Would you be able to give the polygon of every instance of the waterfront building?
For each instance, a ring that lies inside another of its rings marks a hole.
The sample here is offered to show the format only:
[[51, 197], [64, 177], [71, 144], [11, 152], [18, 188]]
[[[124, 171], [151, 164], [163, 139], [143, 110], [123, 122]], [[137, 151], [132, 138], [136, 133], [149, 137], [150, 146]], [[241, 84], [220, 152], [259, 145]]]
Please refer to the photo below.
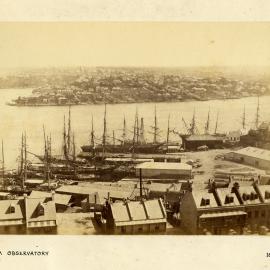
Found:
[[141, 175], [145, 180], [145, 178], [150, 179], [153, 181], [166, 182], [174, 182], [181, 179], [191, 179], [192, 177], [192, 166], [185, 163], [169, 162], [146, 162], [136, 166], [135, 171], [136, 169], [136, 176], [139, 177], [141, 171]]
[[244, 164], [249, 165], [263, 169], [270, 170], [270, 150], [260, 149], [262, 148], [251, 147], [247, 147], [239, 150], [229, 152], [229, 153], [225, 155], [225, 159], [233, 161]]
[[182, 145], [184, 150], [189, 151], [194, 151], [198, 150], [199, 147], [207, 146], [208, 149], [213, 149], [222, 148], [224, 144], [225, 136], [217, 136], [205, 134], [201, 134], [203, 135], [190, 135], [182, 136]]

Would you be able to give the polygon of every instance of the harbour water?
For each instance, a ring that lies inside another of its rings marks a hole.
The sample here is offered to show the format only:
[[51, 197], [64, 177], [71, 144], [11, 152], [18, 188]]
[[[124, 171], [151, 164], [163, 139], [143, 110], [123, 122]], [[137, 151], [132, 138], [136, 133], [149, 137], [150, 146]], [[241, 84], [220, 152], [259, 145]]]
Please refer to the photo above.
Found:
[[[247, 127], [252, 127], [254, 123], [257, 106], [257, 97], [249, 97], [240, 99], [205, 101], [195, 101], [164, 103], [118, 104], [107, 105], [107, 119], [108, 135], [111, 137], [114, 129], [116, 138], [121, 138], [124, 115], [125, 117], [130, 137], [132, 137], [132, 133], [136, 108], [137, 108], [139, 116], [144, 118], [145, 130], [145, 136], [148, 141], [152, 141], [153, 137], [151, 133], [154, 122], [154, 111], [156, 106], [158, 125], [160, 129], [160, 141], [165, 140], [167, 129], [168, 116], [170, 115], [170, 127], [176, 131], [181, 132], [185, 132], [185, 128], [182, 120], [182, 116], [188, 122], [190, 122], [195, 109], [196, 122], [199, 129], [202, 133], [207, 117], [209, 109], [210, 111], [210, 130], [214, 131], [217, 114], [219, 112], [218, 132], [226, 132], [241, 128], [241, 119], [245, 105], [246, 111], [246, 121]], [[38, 154], [43, 153], [43, 124], [47, 133], [52, 135], [52, 150], [54, 154], [61, 154], [64, 115], [68, 116], [68, 107], [60, 106], [24, 107], [9, 106], [5, 103], [20, 96], [26, 96], [31, 94], [32, 89], [0, 89], [0, 110], [1, 114], [0, 121], [0, 139], [3, 139], [5, 151], [5, 162], [7, 168], [16, 168], [17, 164], [16, 160], [20, 151], [20, 142], [22, 133], [26, 131], [28, 151]], [[97, 138], [101, 138], [103, 130], [104, 105], [79, 105], [71, 107], [71, 119], [72, 129], [75, 135], [75, 140], [78, 153], [80, 150], [80, 146], [88, 143], [90, 139], [91, 119], [93, 114], [95, 134]], [[266, 121], [270, 120], [270, 96], [260, 97], [260, 121]], [[173, 141], [180, 140], [177, 135], [171, 134], [170, 137]]]

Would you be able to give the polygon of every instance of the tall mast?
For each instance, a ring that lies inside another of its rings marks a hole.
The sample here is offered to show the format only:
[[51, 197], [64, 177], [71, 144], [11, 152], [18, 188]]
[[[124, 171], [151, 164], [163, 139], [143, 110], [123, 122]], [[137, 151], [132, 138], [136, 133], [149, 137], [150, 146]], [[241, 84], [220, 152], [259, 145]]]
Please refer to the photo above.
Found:
[[126, 140], [126, 122], [125, 117], [124, 115], [123, 128], [122, 139], [122, 143], [125, 144]]
[[134, 156], [135, 150], [136, 137], [136, 133], [137, 127], [136, 128], [137, 119], [137, 107], [136, 109], [135, 118], [133, 130], [133, 149], [132, 147], [133, 154]]
[[48, 181], [48, 142], [49, 144], [48, 139], [48, 137], [46, 137], [45, 128], [43, 124], [43, 128], [44, 144], [44, 161], [45, 165], [44, 163], [45, 167], [44, 170], [45, 180]]
[[244, 106], [244, 107], [242, 119], [242, 125], [243, 131], [246, 127], [246, 118], [245, 105]]
[[66, 129], [65, 118], [65, 114], [64, 116], [64, 123], [63, 138], [63, 146], [64, 156], [67, 160], [68, 159], [67, 144], [67, 138]]
[[141, 120], [140, 131], [140, 141], [141, 143], [145, 143], [144, 132], [144, 119], [142, 116]]
[[218, 125], [219, 117], [219, 112], [218, 110], [217, 115], [216, 122], [214, 134], [217, 134]]
[[105, 104], [104, 118], [104, 122], [103, 137], [102, 143], [103, 149], [103, 159], [105, 156], [106, 140], [107, 132], [106, 116], [106, 102]]
[[259, 97], [258, 95], [257, 107], [255, 119], [255, 127], [257, 130], [259, 126], [259, 122], [260, 114], [259, 116], [260, 110], [260, 102]]
[[170, 113], [168, 117], [167, 132], [167, 137], [166, 142], [167, 146], [167, 150], [168, 152], [169, 145], [169, 141], [170, 127]]
[[115, 146], [115, 131], [113, 129], [113, 146]]
[[24, 168], [23, 169], [24, 163], [24, 137], [22, 132], [21, 143], [21, 153], [20, 168], [20, 176], [22, 176]]
[[23, 187], [24, 189], [25, 182], [27, 179], [27, 145], [26, 138], [26, 134], [25, 132], [24, 139], [24, 172], [23, 183]]
[[75, 163], [76, 159], [76, 149], [75, 140], [75, 136], [73, 132], [73, 136], [72, 139], [73, 137], [72, 142], [73, 147], [72, 145], [73, 151], [73, 160]]
[[2, 142], [2, 175], [3, 187], [5, 190], [5, 163], [4, 152], [3, 139]]
[[76, 173], [76, 149], [75, 140], [75, 136], [73, 132], [72, 145], [73, 145], [72, 149], [73, 147], [73, 158], [74, 172], [74, 176]]
[[136, 110], [136, 142], [138, 145], [139, 141], [139, 137], [140, 133], [139, 122], [138, 113]]
[[205, 128], [205, 134], [209, 134], [210, 119], [210, 108], [208, 111], [207, 123], [206, 121]]
[[94, 127], [93, 118], [93, 114], [92, 116], [92, 122], [91, 137], [91, 145], [94, 149], [95, 144], [94, 139]]
[[192, 121], [190, 131], [191, 135], [194, 135], [195, 133], [196, 122], [195, 117], [195, 109], [194, 109]]
[[50, 181], [50, 177], [51, 161], [51, 133], [48, 139], [47, 148], [47, 173], [48, 185], [49, 190], [51, 185]]
[[70, 154], [71, 146], [71, 106], [69, 106], [68, 123], [67, 139], [67, 151], [68, 155]]
[[157, 119], [156, 110], [156, 106], [155, 104], [155, 108], [154, 115], [155, 113], [154, 118], [154, 135], [153, 142], [154, 144], [157, 143], [157, 130], [158, 132], [157, 123]]

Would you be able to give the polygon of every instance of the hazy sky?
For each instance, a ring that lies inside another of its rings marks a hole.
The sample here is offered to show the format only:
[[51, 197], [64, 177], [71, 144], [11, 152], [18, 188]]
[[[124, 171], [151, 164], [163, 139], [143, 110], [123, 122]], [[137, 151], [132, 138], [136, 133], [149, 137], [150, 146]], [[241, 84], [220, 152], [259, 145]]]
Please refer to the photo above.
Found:
[[72, 66], [76, 65], [99, 66], [210, 66], [216, 65], [223, 66], [263, 66], [270, 65], [270, 23], [122, 23], [0, 23], [0, 67], [24, 67], [47, 66]]

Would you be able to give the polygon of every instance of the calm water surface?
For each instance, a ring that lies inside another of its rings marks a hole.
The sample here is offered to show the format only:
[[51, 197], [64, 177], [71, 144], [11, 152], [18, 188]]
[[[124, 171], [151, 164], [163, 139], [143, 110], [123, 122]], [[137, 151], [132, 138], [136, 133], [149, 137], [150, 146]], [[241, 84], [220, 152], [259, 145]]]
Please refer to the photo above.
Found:
[[[18, 107], [5, 105], [7, 102], [20, 96], [31, 95], [31, 89], [2, 89], [0, 92], [0, 110], [1, 114], [0, 121], [0, 138], [4, 140], [5, 158], [7, 168], [16, 168], [17, 164], [16, 160], [19, 154], [21, 136], [22, 132], [26, 132], [29, 151], [39, 154], [43, 152], [43, 125], [45, 125], [46, 131], [52, 135], [52, 146], [54, 154], [60, 154], [62, 146], [63, 121], [64, 115], [68, 116], [68, 107], [55, 106], [33, 107]], [[246, 108], [246, 122], [250, 128], [254, 123], [257, 104], [257, 98], [251, 97], [239, 99], [207, 101], [176, 102], [172, 103], [157, 103], [156, 106], [158, 121], [158, 125], [161, 131], [160, 135], [160, 140], [165, 140], [166, 134], [168, 114], [170, 117], [170, 126], [176, 130], [184, 132], [185, 128], [181, 119], [184, 117], [187, 122], [190, 122], [195, 109], [196, 121], [197, 125], [202, 133], [207, 117], [208, 111], [210, 108], [210, 129], [214, 131], [217, 112], [219, 111], [219, 119], [218, 132], [226, 132], [230, 130], [235, 130], [240, 128], [244, 105]], [[125, 116], [128, 130], [132, 131], [136, 108], [138, 109], [139, 117], [144, 117], [145, 129], [145, 135], [148, 141], [152, 140], [153, 136], [150, 132], [153, 125], [155, 103], [144, 103], [140, 104], [121, 104], [107, 105], [107, 117], [108, 133], [111, 137], [114, 129], [116, 136], [120, 138], [123, 124], [123, 117]], [[103, 123], [104, 105], [81, 105], [71, 107], [71, 112], [72, 130], [74, 131], [76, 144], [78, 153], [81, 145], [88, 143], [90, 135], [91, 123], [91, 115], [93, 115], [95, 132], [97, 137], [101, 137], [103, 128]], [[270, 96], [260, 98], [260, 120], [270, 120]], [[171, 134], [171, 140], [178, 140], [178, 136]], [[132, 137], [131, 131], [129, 136]]]

